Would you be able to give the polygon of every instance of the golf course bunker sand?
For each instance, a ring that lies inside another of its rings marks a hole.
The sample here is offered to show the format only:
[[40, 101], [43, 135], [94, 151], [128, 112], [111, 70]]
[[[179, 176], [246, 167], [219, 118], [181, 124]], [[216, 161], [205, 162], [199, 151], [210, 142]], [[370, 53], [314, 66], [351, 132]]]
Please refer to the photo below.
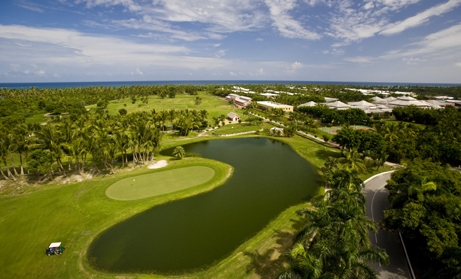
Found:
[[207, 182], [213, 178], [216, 171], [209, 167], [203, 166], [191, 166], [182, 168], [156, 172], [148, 174], [123, 179], [116, 182], [107, 188], [106, 192], [106, 196], [115, 200], [133, 200], [156, 196], [170, 193], [182, 190], [188, 188], [200, 185]]
[[148, 168], [149, 169], [155, 169], [162, 168], [168, 165], [167, 161], [165, 160], [160, 160], [154, 163], [149, 165]]

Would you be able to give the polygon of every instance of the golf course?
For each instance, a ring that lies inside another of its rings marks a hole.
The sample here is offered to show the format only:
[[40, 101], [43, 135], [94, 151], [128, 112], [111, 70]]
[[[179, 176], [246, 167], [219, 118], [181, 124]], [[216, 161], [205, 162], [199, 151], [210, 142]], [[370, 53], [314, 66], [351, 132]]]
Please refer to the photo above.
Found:
[[[93, 103], [81, 111], [86, 114], [64, 117], [49, 117], [46, 125], [35, 125], [34, 141], [39, 148], [27, 158], [26, 169], [31, 175], [20, 175], [0, 181], [0, 247], [0, 265], [4, 278], [275, 278], [287, 265], [287, 258], [283, 256], [291, 247], [294, 236], [300, 227], [296, 211], [306, 206], [306, 201], [324, 192], [317, 171], [329, 157], [340, 157], [340, 151], [318, 141], [296, 135], [290, 138], [251, 134], [231, 137], [218, 136], [243, 131], [268, 130], [272, 124], [256, 122], [247, 126], [245, 121], [251, 117], [242, 113], [242, 123], [223, 125], [223, 116], [233, 109], [229, 103], [200, 91], [197, 95], [180, 94], [177, 98], [148, 97], [141, 106], [128, 98], [111, 100], [104, 111]], [[45, 249], [53, 242], [61, 242], [65, 249], [61, 255], [46, 256]], [[168, 151], [182, 145], [187, 156], [178, 158]], [[13, 153], [7, 161], [21, 162], [21, 153]], [[159, 169], [149, 167], [160, 162], [165, 162]], [[23, 136], [26, 143], [29, 135], [25, 129]], [[65, 142], [65, 131], [69, 131], [69, 141]], [[372, 171], [360, 175], [367, 177], [373, 175]], [[181, 111], [167, 108], [178, 107]]]

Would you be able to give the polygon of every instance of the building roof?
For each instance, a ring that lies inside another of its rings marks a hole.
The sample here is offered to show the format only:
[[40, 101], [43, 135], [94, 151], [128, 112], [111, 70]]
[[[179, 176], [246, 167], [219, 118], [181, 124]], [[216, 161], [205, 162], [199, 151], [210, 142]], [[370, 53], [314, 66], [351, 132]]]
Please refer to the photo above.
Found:
[[344, 103], [340, 101], [335, 101], [333, 102], [327, 103], [325, 104], [331, 108], [340, 109], [346, 109], [351, 107], [349, 105]]
[[357, 107], [361, 108], [359, 107], [371, 108], [375, 108], [376, 106], [376, 105], [363, 100], [362, 101], [356, 102], [349, 102], [348, 105], [355, 107]]
[[257, 103], [262, 105], [274, 108], [287, 107], [292, 107], [292, 106], [269, 101], [257, 101]]
[[230, 118], [234, 119], [235, 118], [239, 118], [239, 117], [235, 112], [231, 112], [227, 114], [227, 117]]
[[372, 97], [373, 102], [376, 103], [385, 103], [387, 102], [383, 99], [379, 97], [375, 96], [376, 97]]
[[400, 97], [395, 100], [388, 102], [388, 105], [393, 106], [411, 106], [411, 105], [419, 107], [432, 107], [428, 103], [421, 101], [414, 99], [416, 98], [408, 97]]
[[327, 102], [328, 103], [337, 101], [340, 99], [336, 98], [324, 97], [326, 103]]
[[312, 101], [302, 104], [300, 104], [299, 107], [304, 107], [302, 106], [308, 107], [312, 107], [317, 105], [318, 104]]

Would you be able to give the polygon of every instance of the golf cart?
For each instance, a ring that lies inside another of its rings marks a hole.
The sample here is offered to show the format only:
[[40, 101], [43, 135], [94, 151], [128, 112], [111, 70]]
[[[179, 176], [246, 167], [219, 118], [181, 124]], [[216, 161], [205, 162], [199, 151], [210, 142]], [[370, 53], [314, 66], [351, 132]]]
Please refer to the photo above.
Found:
[[49, 245], [49, 246], [46, 250], [46, 254], [49, 256], [54, 255], [58, 255], [62, 254], [65, 248], [61, 246], [61, 242], [54, 242]]

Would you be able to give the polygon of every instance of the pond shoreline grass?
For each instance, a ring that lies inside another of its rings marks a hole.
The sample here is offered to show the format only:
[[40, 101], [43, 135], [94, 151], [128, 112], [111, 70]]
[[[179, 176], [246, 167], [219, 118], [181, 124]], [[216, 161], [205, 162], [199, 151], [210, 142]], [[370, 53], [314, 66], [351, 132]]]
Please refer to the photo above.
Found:
[[[298, 204], [283, 211], [262, 230], [242, 244], [228, 257], [207, 269], [193, 273], [166, 276], [150, 274], [112, 274], [93, 269], [87, 259], [86, 253], [91, 242], [102, 232], [115, 224], [157, 205], [209, 191], [222, 184], [231, 174], [232, 168], [226, 164], [208, 159], [196, 158], [187, 158], [183, 160], [171, 161], [168, 169], [180, 168], [189, 165], [204, 165], [212, 167], [217, 173], [212, 182], [168, 195], [132, 201], [114, 201], [105, 196], [106, 189], [115, 181], [148, 173], [154, 171], [141, 168], [102, 177], [96, 177], [89, 181], [65, 185], [49, 184], [21, 195], [11, 196], [0, 196], [0, 205], [5, 213], [0, 218], [0, 242], [3, 252], [0, 256], [0, 265], [3, 271], [3, 275], [9, 278], [184, 278], [264, 278], [273, 277], [283, 270], [285, 262], [283, 255], [290, 244], [293, 236], [299, 226], [295, 212], [307, 203]], [[318, 169], [329, 156], [340, 157], [339, 150], [323, 146], [299, 136], [291, 138], [273, 138], [289, 145], [299, 154]], [[201, 137], [187, 138], [167, 137], [163, 143], [163, 149], [204, 140], [226, 140], [221, 138], [206, 135]], [[62, 241], [67, 248], [64, 254], [58, 257], [45, 257], [44, 250], [51, 241]], [[24, 232], [33, 232], [33, 239]], [[324, 188], [320, 187], [319, 194], [323, 193]], [[159, 154], [156, 158], [165, 158]], [[256, 137], [252, 135], [244, 137]]]

